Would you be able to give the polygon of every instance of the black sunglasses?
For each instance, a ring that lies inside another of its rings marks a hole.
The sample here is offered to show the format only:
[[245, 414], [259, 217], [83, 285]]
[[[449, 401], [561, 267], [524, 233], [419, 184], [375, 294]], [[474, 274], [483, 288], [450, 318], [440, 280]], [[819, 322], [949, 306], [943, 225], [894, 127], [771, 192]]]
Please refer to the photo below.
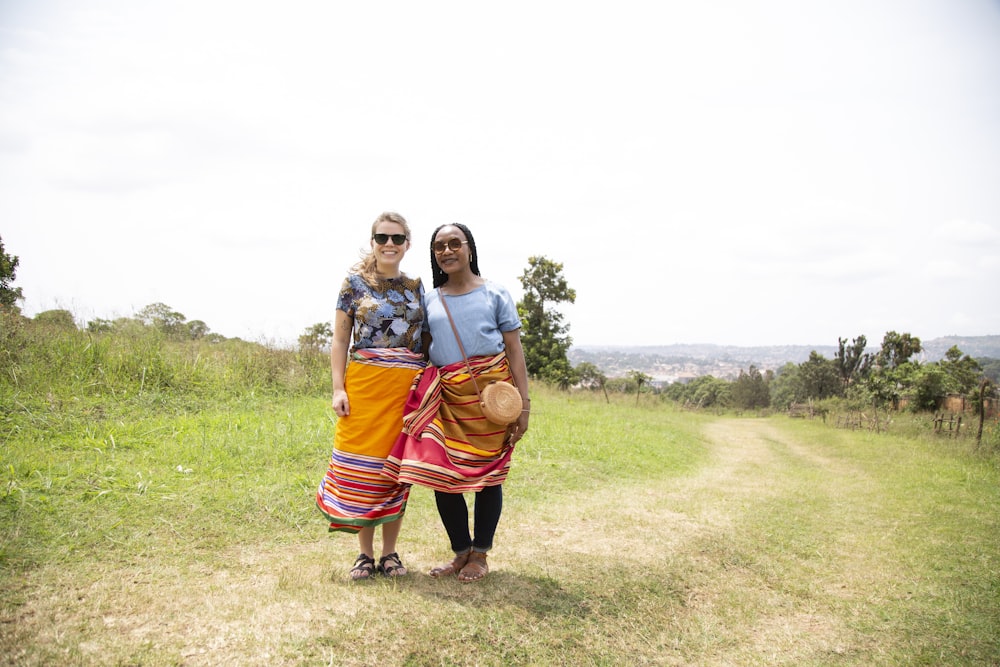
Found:
[[396, 246], [401, 246], [406, 242], [407, 238], [405, 234], [393, 234], [375, 233], [372, 237], [375, 242], [380, 245], [385, 245], [390, 238]]
[[442, 241], [435, 241], [432, 246], [434, 252], [439, 254], [444, 252], [447, 248], [454, 252], [458, 251], [463, 245], [468, 243], [468, 241], [462, 241], [457, 238], [453, 238], [446, 242]]

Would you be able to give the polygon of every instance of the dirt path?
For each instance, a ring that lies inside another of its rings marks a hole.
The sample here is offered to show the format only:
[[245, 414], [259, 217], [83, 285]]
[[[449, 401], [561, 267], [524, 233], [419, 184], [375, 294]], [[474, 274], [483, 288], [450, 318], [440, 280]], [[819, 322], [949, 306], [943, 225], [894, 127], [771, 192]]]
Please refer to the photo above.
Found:
[[[854, 636], [834, 609], [850, 598], [862, 599], [877, 565], [863, 552], [852, 552], [853, 507], [852, 490], [864, 492], [864, 473], [841, 461], [825, 457], [767, 421], [758, 419], [722, 419], [708, 424], [703, 433], [710, 444], [713, 460], [690, 477], [669, 479], [662, 484], [617, 488], [614, 493], [581, 494], [570, 502], [575, 520], [538, 522], [534, 516], [509, 541], [519, 562], [548, 561], [547, 570], [557, 578], [585, 568], [608, 567], [610, 577], [616, 572], [640, 572], [663, 583], [680, 598], [680, 607], [669, 604], [647, 610], [650, 625], [663, 628], [658, 637], [665, 646], [681, 635], [709, 646], [718, 644], [720, 635], [735, 637], [733, 651], [705, 649], [698, 664], [795, 664], [843, 660], [850, 653], [864, 653], [864, 639]], [[804, 498], [830, 499], [840, 494], [840, 500], [809, 520], [803, 530], [817, 531], [797, 539], [785, 536], [780, 518], [766, 519], [770, 512]], [[779, 540], [789, 543], [772, 551], [766, 544]], [[554, 558], [548, 545], [559, 544], [560, 554]], [[756, 610], [745, 618], [743, 607]]]
[[[607, 494], [580, 494], [569, 502], [573, 515], [581, 517], [587, 526], [586, 531], [556, 515], [544, 523], [543, 532], [545, 539], [554, 539], [574, 550], [605, 556], [612, 552], [629, 552], [639, 559], [647, 559], [655, 552], [673, 548], [695, 538], [731, 528], [750, 507], [787, 492], [786, 485], [791, 482], [789, 470], [805, 467], [824, 471], [832, 478], [860, 475], [860, 471], [845, 469], [841, 463], [820, 456], [766, 421], [758, 419], [722, 419], [709, 423], [704, 432], [705, 438], [711, 443], [712, 461], [692, 476], [669, 480], [661, 485], [642, 485], [616, 489], [610, 499]], [[640, 524], [625, 534], [614, 528], [621, 525], [623, 515]], [[532, 543], [531, 539], [511, 539], [515, 544]], [[523, 527], [526, 533], [538, 530], [537, 524]], [[538, 522], [533, 515], [529, 521]]]

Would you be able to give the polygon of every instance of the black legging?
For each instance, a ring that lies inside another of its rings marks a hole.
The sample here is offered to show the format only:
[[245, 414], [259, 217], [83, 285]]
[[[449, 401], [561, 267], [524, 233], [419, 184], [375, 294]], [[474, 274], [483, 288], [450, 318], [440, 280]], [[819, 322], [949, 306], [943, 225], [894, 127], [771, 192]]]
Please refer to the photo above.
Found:
[[476, 551], [485, 552], [492, 548], [494, 535], [499, 521], [502, 509], [502, 485], [487, 486], [475, 494], [474, 517], [474, 538], [470, 536], [468, 521], [468, 508], [463, 494], [435, 491], [435, 499], [439, 514], [449, 537], [453, 551], [459, 553], [467, 551], [470, 547]]

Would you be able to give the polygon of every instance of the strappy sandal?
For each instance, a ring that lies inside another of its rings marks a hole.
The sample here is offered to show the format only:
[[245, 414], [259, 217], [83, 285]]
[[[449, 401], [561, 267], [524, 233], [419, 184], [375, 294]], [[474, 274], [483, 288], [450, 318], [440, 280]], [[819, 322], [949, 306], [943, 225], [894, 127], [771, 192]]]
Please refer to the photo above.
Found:
[[449, 563], [432, 569], [429, 574], [433, 577], [439, 578], [457, 574], [467, 563], [470, 556], [470, 552], [464, 552], [466, 553], [456, 554], [455, 558]]
[[356, 581], [369, 579], [373, 577], [375, 573], [375, 562], [373, 558], [362, 553], [357, 558], [352, 569], [350, 571], [350, 575], [351, 579]]
[[393, 552], [380, 558], [377, 570], [379, 574], [389, 577], [405, 576], [408, 572], [407, 568], [403, 565], [397, 553]]
[[467, 563], [459, 572], [458, 576], [458, 580], [463, 583], [468, 583], [480, 580], [488, 574], [489, 570], [487, 563], [487, 554], [483, 552], [479, 552], [473, 551], [469, 556]]

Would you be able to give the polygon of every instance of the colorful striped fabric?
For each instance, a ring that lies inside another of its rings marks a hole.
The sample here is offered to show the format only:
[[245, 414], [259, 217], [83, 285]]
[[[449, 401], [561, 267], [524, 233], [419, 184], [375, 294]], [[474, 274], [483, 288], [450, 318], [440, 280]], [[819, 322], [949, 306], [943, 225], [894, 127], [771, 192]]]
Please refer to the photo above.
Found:
[[423, 369], [425, 365], [424, 356], [410, 352], [407, 348], [368, 348], [354, 350], [351, 355], [351, 360], [381, 367], [398, 368], [407, 368], [415, 370]]
[[[403, 430], [386, 460], [382, 475], [396, 482], [421, 485], [437, 490], [455, 493], [480, 491], [484, 487], [503, 484], [509, 471], [513, 447], [504, 444], [506, 429], [486, 420], [481, 411], [476, 392], [465, 362], [461, 361], [438, 369], [431, 366], [424, 370], [407, 402]], [[504, 352], [497, 355], [469, 358], [473, 371], [481, 387], [494, 380], [513, 381]]]
[[317, 506], [330, 523], [329, 530], [356, 533], [362, 528], [396, 520], [403, 515], [409, 493], [409, 485], [392, 481], [381, 474], [385, 459], [402, 428], [403, 407], [418, 374], [424, 365], [423, 358], [404, 348], [358, 349], [352, 355], [346, 371], [345, 381], [351, 414], [337, 419], [334, 446], [327, 472], [318, 489], [316, 498]]

